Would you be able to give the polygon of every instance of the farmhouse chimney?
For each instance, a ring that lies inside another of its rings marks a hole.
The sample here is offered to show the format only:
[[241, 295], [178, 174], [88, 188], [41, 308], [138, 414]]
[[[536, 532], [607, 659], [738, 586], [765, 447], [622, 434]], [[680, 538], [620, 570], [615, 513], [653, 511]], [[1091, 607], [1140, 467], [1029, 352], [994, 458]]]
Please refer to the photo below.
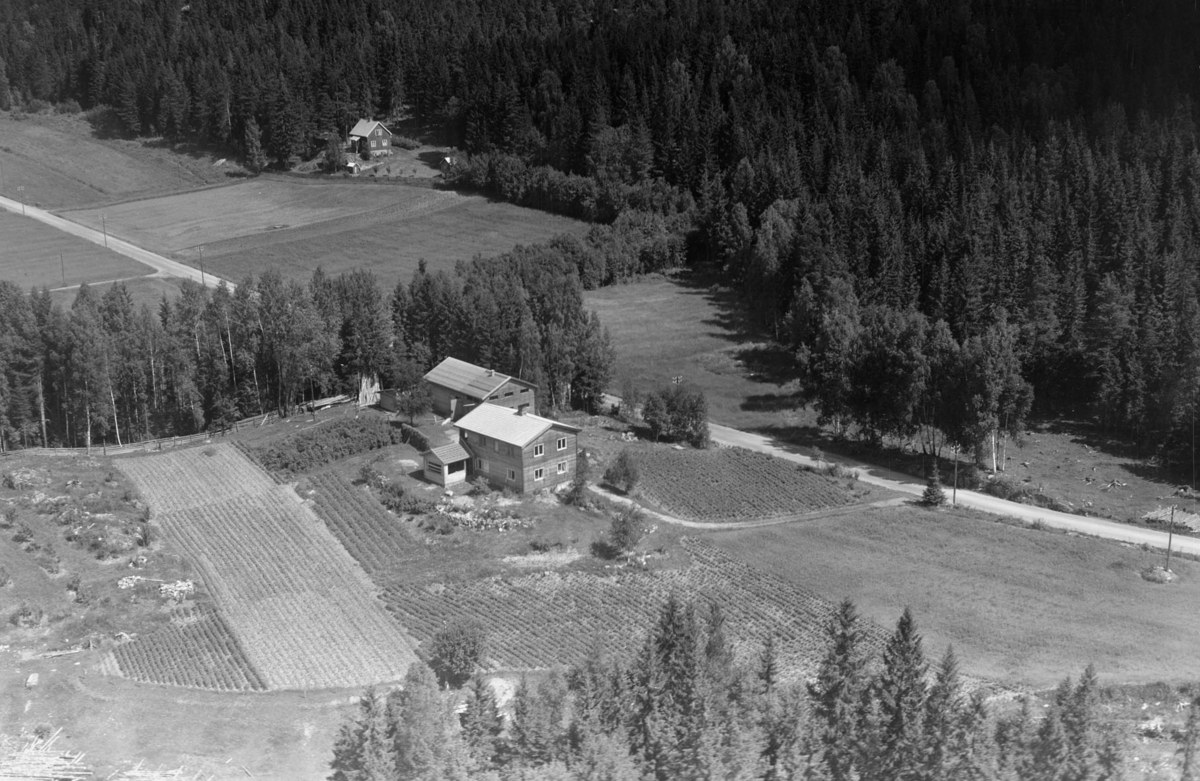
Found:
[[487, 368], [487, 376], [491, 377], [495, 375], [494, 369], [489, 368], [488, 370]]

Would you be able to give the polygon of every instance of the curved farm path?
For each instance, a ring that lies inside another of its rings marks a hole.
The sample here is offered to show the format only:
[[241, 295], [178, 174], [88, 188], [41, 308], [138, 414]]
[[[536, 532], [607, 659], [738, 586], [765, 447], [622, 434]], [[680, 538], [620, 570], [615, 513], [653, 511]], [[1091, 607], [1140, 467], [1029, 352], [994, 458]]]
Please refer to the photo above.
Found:
[[[233, 283], [216, 276], [141, 248], [129, 242], [109, 234], [105, 238], [105, 234], [42, 209], [8, 198], [0, 197], [0, 207], [17, 214], [21, 214], [98, 245], [142, 263], [154, 269], [154, 273], [145, 276], [152, 277], [171, 277], [192, 280], [215, 289], [223, 280], [232, 292], [237, 286]], [[96, 284], [117, 280], [97, 280]]]
[[[1040, 522], [1049, 527], [1132, 544], [1143, 544], [1166, 550], [1168, 543], [1168, 534], [1111, 521], [1074, 515], [1009, 501], [981, 493], [959, 489], [957, 493], [957, 502], [965, 506], [994, 514], [1018, 518], [1030, 522]], [[799, 448], [771, 438], [719, 425], [709, 421], [711, 440], [723, 445], [741, 447], [765, 453], [806, 466], [817, 466], [815, 460], [799, 452]], [[921, 496], [925, 486], [911, 477], [891, 470], [839, 457], [838, 462], [857, 470], [861, 481], [913, 496]], [[1173, 538], [1172, 550], [1200, 556], [1200, 539], [1180, 535]]]
[[815, 510], [810, 512], [793, 514], [752, 521], [722, 522], [703, 522], [684, 519], [662, 513], [645, 507], [628, 497], [618, 494], [607, 488], [597, 484], [589, 484], [589, 490], [619, 504], [637, 507], [648, 516], [663, 522], [695, 529], [718, 530], [744, 529], [815, 520], [843, 515], [866, 509], [901, 505], [911, 501], [903, 497]]

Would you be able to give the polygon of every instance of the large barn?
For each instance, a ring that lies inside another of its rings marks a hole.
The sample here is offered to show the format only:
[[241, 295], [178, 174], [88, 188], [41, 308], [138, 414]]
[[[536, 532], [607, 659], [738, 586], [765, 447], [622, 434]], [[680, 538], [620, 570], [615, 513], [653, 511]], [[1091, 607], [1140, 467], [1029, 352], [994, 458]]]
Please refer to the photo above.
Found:
[[423, 377], [430, 388], [433, 404], [433, 411], [443, 417], [457, 419], [485, 402], [495, 405], [532, 412], [536, 410], [536, 386], [528, 382], [448, 356]]

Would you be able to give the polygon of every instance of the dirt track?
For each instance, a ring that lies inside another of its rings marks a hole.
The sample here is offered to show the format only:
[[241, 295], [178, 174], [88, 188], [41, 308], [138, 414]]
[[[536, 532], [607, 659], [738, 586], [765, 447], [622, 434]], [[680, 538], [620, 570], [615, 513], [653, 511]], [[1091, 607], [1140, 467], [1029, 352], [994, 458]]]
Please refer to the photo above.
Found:
[[[957, 504], [1002, 516], [1015, 517], [1028, 522], [1040, 522], [1049, 527], [1116, 541], [1148, 546], [1165, 550], [1168, 544], [1168, 534], [1110, 521], [1064, 513], [1009, 501], [972, 491], [957, 490]], [[807, 466], [816, 466], [814, 459], [802, 454], [799, 448], [767, 437], [730, 428], [710, 422], [710, 433], [713, 441], [723, 445], [742, 447], [766, 453]], [[858, 471], [861, 481], [913, 496], [921, 496], [925, 486], [909, 476], [879, 467], [839, 457], [838, 463]], [[1172, 550], [1200, 556], [1200, 539], [1175, 534], [1172, 544]]]
[[[153, 268], [156, 273], [146, 276], [171, 277], [192, 280], [213, 288], [217, 287], [224, 280], [232, 293], [237, 286], [233, 283], [136, 246], [128, 242], [84, 226], [36, 207], [25, 205], [8, 198], [0, 197], [0, 208], [38, 220], [53, 227], [109, 249]], [[100, 283], [112, 280], [95, 280]]]

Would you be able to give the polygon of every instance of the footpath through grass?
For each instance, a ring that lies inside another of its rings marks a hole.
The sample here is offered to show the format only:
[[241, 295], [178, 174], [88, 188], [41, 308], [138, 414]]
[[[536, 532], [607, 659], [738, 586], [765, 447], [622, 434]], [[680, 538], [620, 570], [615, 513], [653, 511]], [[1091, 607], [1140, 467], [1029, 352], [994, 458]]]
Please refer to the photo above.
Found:
[[829, 519], [761, 529], [715, 532], [705, 539], [758, 567], [834, 601], [849, 597], [871, 618], [888, 627], [906, 606], [912, 607], [925, 637], [927, 653], [936, 656], [952, 643], [966, 673], [1032, 687], [1049, 687], [1092, 662], [1104, 682], [1194, 681], [1200, 677], [1200, 623], [1194, 620], [1196, 603], [1200, 602], [1200, 563], [1175, 559], [1171, 566], [1180, 579], [1169, 586], [1149, 583], [1140, 576], [1141, 570], [1162, 563], [1162, 557], [1134, 547], [1005, 524], [983, 516], [907, 507], [875, 509]]

